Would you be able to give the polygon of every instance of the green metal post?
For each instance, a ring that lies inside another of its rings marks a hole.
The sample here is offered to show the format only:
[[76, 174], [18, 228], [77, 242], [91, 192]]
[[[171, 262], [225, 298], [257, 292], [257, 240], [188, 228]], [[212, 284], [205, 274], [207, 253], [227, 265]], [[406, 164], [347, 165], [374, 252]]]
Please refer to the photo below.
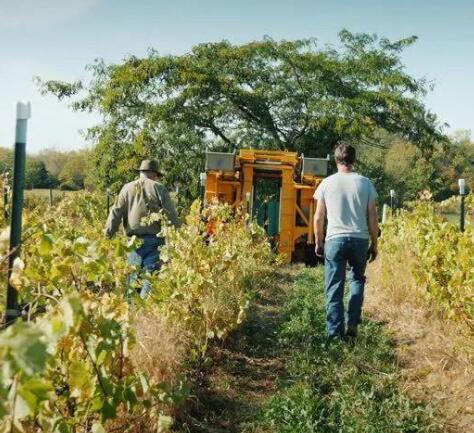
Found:
[[466, 188], [466, 184], [465, 179], [459, 179], [458, 181], [459, 189], [459, 193], [461, 197], [460, 219], [460, 228], [461, 232], [465, 232], [465, 202]]
[[201, 207], [201, 211], [205, 203], [205, 192], [206, 186], [207, 176], [206, 172], [201, 172], [200, 175], [200, 191]]
[[20, 314], [18, 306], [18, 295], [17, 291], [10, 283], [10, 278], [14, 262], [19, 255], [21, 242], [22, 216], [24, 194], [25, 172], [26, 147], [27, 121], [31, 116], [31, 110], [30, 103], [26, 103], [18, 102], [17, 107], [16, 132], [13, 180], [13, 189], [11, 209], [10, 239], [9, 260], [6, 303], [5, 326], [9, 326]]

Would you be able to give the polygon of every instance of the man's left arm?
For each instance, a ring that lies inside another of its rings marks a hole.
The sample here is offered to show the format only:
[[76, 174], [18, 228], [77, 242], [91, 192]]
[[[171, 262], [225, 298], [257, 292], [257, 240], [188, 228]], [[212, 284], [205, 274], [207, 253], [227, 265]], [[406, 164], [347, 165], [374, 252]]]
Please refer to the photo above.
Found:
[[370, 200], [368, 204], [368, 218], [369, 232], [371, 243], [369, 252], [370, 258], [369, 256], [369, 261], [374, 261], [378, 254], [378, 237], [379, 233], [378, 218], [376, 204], [375, 200]]
[[180, 224], [177, 212], [174, 204], [172, 200], [166, 187], [162, 186], [159, 189], [159, 196], [163, 210], [166, 216], [169, 220], [172, 225], [178, 228]]
[[369, 189], [368, 212], [368, 224], [369, 232], [371, 243], [369, 251], [369, 261], [374, 261], [378, 254], [378, 241], [379, 231], [377, 209], [376, 204], [376, 200], [378, 196], [375, 188], [373, 184], [369, 180]]

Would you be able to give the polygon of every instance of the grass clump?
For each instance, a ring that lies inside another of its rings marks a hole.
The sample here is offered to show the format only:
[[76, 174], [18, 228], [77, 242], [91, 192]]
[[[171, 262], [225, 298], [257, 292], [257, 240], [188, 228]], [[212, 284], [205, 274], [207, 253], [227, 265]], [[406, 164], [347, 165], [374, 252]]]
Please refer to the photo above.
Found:
[[367, 320], [361, 327], [360, 335], [354, 345], [343, 342], [327, 344], [325, 332], [324, 285], [322, 269], [304, 271], [298, 280], [286, 306], [286, 319], [280, 331], [280, 342], [287, 354], [287, 377], [281, 384], [281, 391], [268, 401], [263, 416], [263, 424], [273, 432], [288, 433], [308, 433], [313, 432], [332, 433], [431, 433], [440, 431], [430, 407], [412, 400], [399, 386], [399, 373], [394, 355], [393, 345], [379, 324]]

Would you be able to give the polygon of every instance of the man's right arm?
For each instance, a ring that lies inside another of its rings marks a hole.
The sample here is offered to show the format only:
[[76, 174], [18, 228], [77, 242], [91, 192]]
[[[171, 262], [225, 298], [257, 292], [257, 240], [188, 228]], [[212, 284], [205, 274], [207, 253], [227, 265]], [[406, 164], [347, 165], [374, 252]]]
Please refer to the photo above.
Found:
[[123, 187], [117, 198], [112, 206], [110, 210], [105, 229], [105, 234], [107, 238], [111, 238], [114, 236], [123, 220], [123, 218], [126, 213], [126, 194]]
[[369, 200], [368, 207], [368, 219], [369, 231], [371, 242], [371, 251], [372, 259], [376, 259], [375, 258], [378, 252], [378, 239], [379, 231], [377, 210], [375, 200]]
[[326, 208], [324, 199], [318, 199], [317, 202], [316, 210], [314, 218], [314, 229], [316, 244], [316, 252], [317, 256], [322, 257], [324, 253], [324, 225], [326, 214]]

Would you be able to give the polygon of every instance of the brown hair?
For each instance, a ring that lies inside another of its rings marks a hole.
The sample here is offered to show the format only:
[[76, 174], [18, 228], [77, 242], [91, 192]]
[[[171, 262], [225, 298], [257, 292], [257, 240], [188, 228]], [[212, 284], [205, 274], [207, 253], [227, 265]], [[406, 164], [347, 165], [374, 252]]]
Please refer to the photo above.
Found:
[[337, 146], [335, 150], [335, 157], [336, 163], [341, 164], [346, 166], [353, 165], [356, 159], [356, 150], [352, 145], [343, 143]]

